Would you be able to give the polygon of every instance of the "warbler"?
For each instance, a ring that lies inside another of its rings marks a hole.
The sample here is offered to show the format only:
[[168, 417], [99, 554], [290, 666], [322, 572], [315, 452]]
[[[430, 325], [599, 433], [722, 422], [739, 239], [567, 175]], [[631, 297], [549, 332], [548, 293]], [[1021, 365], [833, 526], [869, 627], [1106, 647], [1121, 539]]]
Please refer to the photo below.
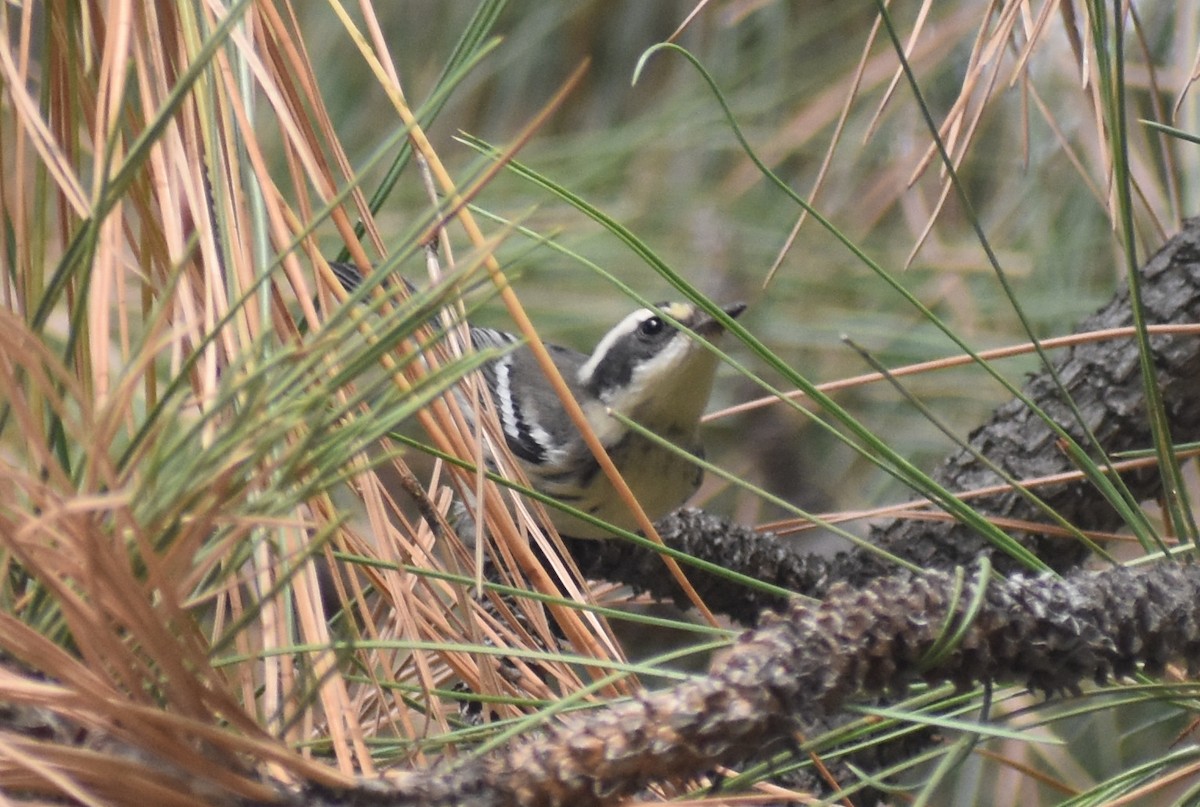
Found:
[[[603, 446], [649, 518], [654, 521], [683, 504], [698, 488], [703, 472], [694, 462], [630, 429], [609, 413], [618, 412], [692, 455], [703, 456], [698, 427], [713, 386], [718, 358], [695, 339], [693, 333], [713, 342], [724, 334], [724, 324], [690, 302], [665, 302], [631, 312], [605, 334], [590, 355], [558, 345], [546, 344], [552, 359]], [[482, 375], [491, 394], [507, 446], [522, 467], [534, 489], [613, 526], [636, 532], [637, 522], [600, 467], [527, 345], [516, 335], [492, 328], [470, 327], [470, 338], [475, 349], [502, 348], [508, 351], [483, 366]], [[578, 538], [611, 538], [612, 531], [553, 508], [547, 508], [551, 521], [562, 535]], [[353, 264], [331, 263], [334, 273], [349, 291], [361, 283], [361, 275]], [[722, 308], [731, 319], [739, 316], [746, 307], [740, 302]]]

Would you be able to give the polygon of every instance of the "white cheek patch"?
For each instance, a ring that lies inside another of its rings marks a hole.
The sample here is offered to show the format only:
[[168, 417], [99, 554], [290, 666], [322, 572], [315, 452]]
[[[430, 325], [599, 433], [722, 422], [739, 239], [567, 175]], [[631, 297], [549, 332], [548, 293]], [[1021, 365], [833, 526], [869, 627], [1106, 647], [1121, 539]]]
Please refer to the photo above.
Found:
[[[661, 383], [666, 379], [674, 380], [678, 372], [678, 366], [684, 362], [691, 351], [692, 346], [686, 334], [679, 332], [674, 335], [670, 343], [650, 360], [639, 365], [634, 369], [630, 382], [615, 395], [605, 398], [605, 403], [610, 407], [631, 414], [644, 402], [652, 398], [656, 391], [647, 387], [653, 383]], [[671, 395], [686, 395], [688, 390], [672, 387], [661, 392]]]
[[579, 369], [576, 380], [581, 384], [585, 384], [593, 375], [600, 361], [617, 341], [631, 333], [648, 317], [655, 315], [649, 309], [641, 308], [628, 315], [602, 338], [588, 360]]
[[669, 369], [682, 361], [691, 348], [691, 344], [687, 335], [682, 332], [677, 332], [665, 348], [651, 359], [634, 368], [631, 386], [640, 387], [644, 384], [647, 377], [658, 377], [669, 374]]

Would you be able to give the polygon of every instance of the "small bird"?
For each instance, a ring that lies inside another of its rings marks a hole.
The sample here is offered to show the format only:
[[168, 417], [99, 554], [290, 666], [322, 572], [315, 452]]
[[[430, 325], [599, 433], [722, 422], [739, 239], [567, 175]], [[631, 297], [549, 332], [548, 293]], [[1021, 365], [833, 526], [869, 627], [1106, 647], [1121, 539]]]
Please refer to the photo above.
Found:
[[[604, 335], [590, 355], [556, 345], [546, 344], [552, 359], [613, 462], [651, 520], [658, 519], [684, 503], [701, 483], [702, 470], [689, 460], [632, 431], [609, 414], [616, 411], [693, 455], [702, 455], [698, 424], [710, 397], [718, 358], [693, 338], [689, 330], [711, 341], [725, 333], [723, 324], [692, 303], [671, 302], [634, 310]], [[491, 328], [470, 327], [470, 338], [475, 349], [512, 348], [483, 366], [482, 374], [493, 399], [506, 442], [536, 490], [616, 527], [636, 532], [636, 521], [597, 462], [528, 348], [519, 336]], [[612, 537], [612, 532], [556, 509], [547, 508], [552, 522], [563, 536], [594, 539]], [[362, 280], [353, 264], [330, 263], [342, 285], [352, 291]], [[732, 319], [742, 314], [746, 305], [737, 302], [721, 309]], [[689, 329], [680, 329], [661, 314]]]

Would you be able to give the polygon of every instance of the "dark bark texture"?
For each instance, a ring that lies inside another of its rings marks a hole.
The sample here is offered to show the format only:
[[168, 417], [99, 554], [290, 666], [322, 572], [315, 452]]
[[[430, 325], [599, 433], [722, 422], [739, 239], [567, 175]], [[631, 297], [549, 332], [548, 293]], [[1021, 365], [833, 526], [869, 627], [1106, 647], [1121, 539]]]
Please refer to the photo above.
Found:
[[[1072, 541], [1033, 533], [1014, 536], [1067, 578], [1022, 575], [1013, 559], [994, 551], [985, 538], [958, 524], [897, 521], [876, 528], [870, 537], [877, 545], [928, 570], [920, 574], [899, 571], [863, 550], [826, 560], [798, 555], [786, 542], [686, 509], [661, 522], [663, 538], [673, 547], [820, 602], [762, 594], [693, 568], [689, 574], [710, 606], [746, 623], [758, 623], [715, 661], [708, 675], [549, 725], [540, 733], [483, 756], [448, 760], [441, 766], [339, 792], [314, 785], [298, 793], [280, 786], [279, 804], [504, 807], [582, 807], [615, 803], [656, 782], [680, 783], [793, 743], [797, 732], [816, 737], [851, 700], [900, 693], [914, 681], [958, 684], [1018, 682], [1044, 693], [1075, 692], [1084, 684], [1181, 663], [1190, 674], [1200, 669], [1200, 565], [1165, 562], [1143, 567], [1080, 571], [1088, 552]], [[1151, 442], [1137, 351], [1132, 339], [1082, 345], [1060, 355], [1055, 370], [1105, 453], [1148, 448]], [[1024, 403], [1005, 403], [970, 439], [972, 445], [1019, 479], [1075, 470], [1053, 433]], [[1153, 324], [1200, 322], [1200, 220], [1193, 220], [1142, 268], [1146, 320]], [[1200, 441], [1200, 338], [1161, 335], [1152, 340], [1157, 377], [1174, 442]], [[584, 572], [671, 598], [680, 594], [656, 555], [620, 541], [575, 543], [571, 548]], [[80, 728], [35, 705], [0, 710], [0, 730], [34, 755], [39, 744], [79, 745]], [[1092, 484], [1079, 483], [1038, 490], [1063, 516], [1084, 529], [1112, 531], [1122, 520]], [[1094, 450], [1047, 372], [1030, 377], [1024, 392], [1089, 450]], [[941, 485], [961, 492], [1000, 481], [967, 452], [959, 452], [935, 473]], [[1021, 495], [1006, 493], [972, 503], [985, 514], [1032, 521], [1045, 520]], [[1082, 332], [1131, 324], [1129, 294], [1123, 292], [1079, 327]], [[1154, 499], [1163, 486], [1156, 470], [1127, 475], [1125, 481], [1137, 499]], [[206, 793], [191, 776], [167, 767], [163, 786], [181, 792]], [[131, 760], [152, 752], [131, 742], [113, 756]], [[210, 803], [249, 805], [248, 799], [214, 793]], [[111, 742], [127, 742], [114, 729]]]
[[[1091, 441], [1067, 406], [1051, 372], [1032, 375], [1022, 389], [1027, 396], [1097, 459], [1097, 443], [1107, 454], [1151, 447], [1152, 443], [1137, 346], [1131, 337], [1082, 344], [1056, 354], [1055, 373], [1076, 405], [1095, 440]], [[798, 554], [789, 542], [695, 511], [682, 509], [658, 524], [668, 546], [799, 594], [820, 597], [838, 580], [859, 584], [896, 570], [873, 551], [855, 550], [830, 560]], [[970, 435], [970, 445], [1015, 478], [1026, 479], [1078, 470], [1049, 426], [1025, 403], [1015, 398], [997, 409], [986, 423]], [[1200, 219], [1193, 219], [1141, 268], [1141, 294], [1147, 324], [1200, 323]], [[895, 520], [871, 529], [869, 542], [924, 569], [951, 569], [988, 555], [1001, 571], [1018, 570], [1019, 562], [994, 550], [988, 540], [968, 526], [955, 522]], [[1174, 443], [1200, 441], [1200, 338], [1193, 335], [1158, 335], [1150, 338], [1158, 383]], [[572, 542], [572, 554], [587, 575], [621, 582], [682, 603], [677, 587], [650, 552], [623, 542]], [[1121, 517], [1095, 486], [1086, 481], [1039, 488], [1036, 493], [1066, 519], [1083, 530], [1114, 531], [1122, 526]], [[712, 608], [750, 625], [764, 607], [777, 607], [781, 601], [694, 569], [688, 575]], [[964, 491], [1001, 484], [1002, 479], [964, 449], [951, 456], [932, 476], [949, 491]], [[1014, 536], [1058, 572], [1069, 572], [1089, 556], [1086, 546], [1067, 538], [1020, 532]], [[1050, 523], [1045, 514], [1020, 493], [1010, 492], [970, 501], [983, 514], [1038, 523]], [[1077, 333], [1129, 326], [1134, 322], [1128, 290], [1123, 288], [1105, 307], [1078, 325]], [[1161, 494], [1162, 475], [1155, 468], [1122, 476], [1133, 496], [1143, 502]]]
[[566, 721], [487, 757], [471, 759], [449, 771], [412, 773], [397, 790], [330, 794], [310, 791], [304, 804], [409, 805], [484, 807], [583, 807], [612, 804], [657, 780], [683, 781], [713, 769], [759, 756], [765, 748], [791, 741], [793, 733], [838, 711], [851, 696], [901, 692], [914, 681], [967, 685], [980, 681], [1021, 681], [1039, 692], [1075, 692], [1083, 681], [1104, 681], [1143, 668], [1152, 674], [1172, 662], [1184, 662], [1191, 673], [1200, 667], [1200, 568], [1165, 564], [1137, 571], [1120, 567], [1101, 572], [1080, 572], [1069, 580], [1017, 575], [997, 583], [984, 568], [969, 581], [941, 571], [881, 578], [863, 587], [835, 584], [824, 602], [814, 607], [799, 601], [746, 634], [715, 662], [709, 675]]
[[[1054, 369], [1097, 443], [1108, 455], [1153, 446], [1136, 341], [1130, 338], [1088, 343], [1067, 350]], [[989, 421], [970, 436], [971, 445], [1019, 480], [1079, 470], [1058, 446], [1053, 432], [1028, 406], [1015, 399], [996, 409]], [[1145, 319], [1148, 324], [1200, 323], [1200, 219], [1192, 219], [1141, 268], [1141, 294]], [[1159, 335], [1150, 339], [1159, 388], [1174, 443], [1200, 441], [1200, 338], [1193, 335]], [[961, 524], [896, 521], [871, 533], [872, 542], [925, 568], [951, 568], [992, 552], [984, 538]], [[1083, 530], [1114, 531], [1124, 525], [1121, 518], [1090, 483], [1082, 482], [1038, 489], [1038, 494], [1069, 522]], [[1096, 459], [1097, 454], [1047, 371], [1033, 376], [1023, 388], [1027, 395]], [[1003, 481], [964, 450], [947, 460], [934, 476], [947, 488], [959, 491], [999, 484]], [[1063, 573], [1077, 566], [1089, 554], [1085, 546], [1067, 539], [1025, 534], [1016, 536], [1054, 569]], [[1047, 518], [1019, 493], [1004, 493], [976, 503], [977, 508], [990, 515], [1047, 523]], [[1133, 325], [1133, 316], [1128, 289], [1123, 289], [1100, 311], [1081, 322], [1076, 333]], [[1163, 480], [1157, 469], [1123, 476], [1132, 494], [1142, 502], [1159, 496]], [[1012, 570], [1016, 562], [996, 554], [997, 567]]]
[[[353, 804], [599, 806], [632, 794], [654, 781], [684, 781], [721, 765], [735, 764], [773, 744], [830, 724], [849, 699], [902, 692], [913, 680], [970, 684], [1015, 681], [1046, 693], [1078, 691], [1080, 685], [1182, 661], [1190, 673], [1200, 667], [1200, 568], [1166, 563], [1140, 570], [1078, 571], [1089, 552], [1078, 543], [1033, 532], [1014, 536], [1067, 579], [1022, 576], [1014, 559], [995, 551], [984, 537], [960, 524], [897, 520], [873, 529], [870, 539], [885, 550], [930, 570], [922, 575], [901, 572], [864, 549], [829, 560], [801, 556], [780, 540], [686, 509], [659, 524], [668, 545], [796, 593], [824, 598], [815, 605], [756, 592], [692, 568], [688, 574], [710, 606], [752, 624], [763, 607], [775, 608], [713, 665], [710, 675], [550, 727], [543, 734], [447, 772], [414, 773], [405, 786], [382, 797], [355, 792]], [[1093, 455], [1147, 448], [1152, 444], [1136, 342], [1120, 339], [1084, 344], [1059, 354], [1054, 372], [1080, 411], [1088, 436], [1049, 371], [1031, 376], [1023, 392]], [[1005, 403], [970, 438], [971, 446], [1020, 480], [1077, 470], [1053, 431], [1022, 401]], [[1145, 319], [1152, 324], [1200, 322], [1200, 220], [1192, 220], [1141, 269]], [[1193, 336], [1155, 336], [1152, 353], [1172, 437], [1176, 443], [1200, 440], [1200, 340]], [[574, 542], [570, 548], [586, 575], [622, 581], [665, 598], [680, 595], [655, 554], [622, 542]], [[1081, 482], [1037, 490], [1066, 519], [1086, 530], [1112, 531], [1123, 525], [1120, 516], [1093, 485]], [[946, 460], [934, 477], [949, 490], [964, 491], [997, 484], [1002, 480], [965, 450]], [[1044, 523], [1044, 514], [1017, 492], [971, 501], [985, 514]], [[1078, 327], [1079, 332], [1127, 326], [1133, 319], [1128, 292], [1124, 291]], [[1123, 479], [1138, 500], [1154, 499], [1162, 491], [1161, 475], [1155, 470], [1129, 474]], [[993, 578], [992, 568], [1012, 575], [1005, 581]], [[962, 567], [972, 567], [974, 580], [963, 580]]]

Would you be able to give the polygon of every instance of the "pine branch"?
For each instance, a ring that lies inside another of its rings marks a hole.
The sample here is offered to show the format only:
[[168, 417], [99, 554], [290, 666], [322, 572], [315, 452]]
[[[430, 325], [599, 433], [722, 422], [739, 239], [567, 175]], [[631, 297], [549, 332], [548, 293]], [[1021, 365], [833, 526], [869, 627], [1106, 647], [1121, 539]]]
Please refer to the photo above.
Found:
[[[1085, 343], [1067, 350], [1055, 369], [1106, 454], [1149, 449], [1152, 444], [1135, 340], [1128, 338]], [[989, 421], [972, 434], [969, 443], [1017, 478], [1032, 478], [1080, 470], [1058, 446], [1052, 431], [1027, 407], [1015, 399], [996, 409]], [[1192, 324], [1200, 322], [1200, 218], [1193, 218], [1140, 268], [1146, 321], [1151, 324]], [[1013, 561], [991, 552], [987, 542], [960, 524], [897, 521], [871, 532], [870, 541], [925, 568], [946, 568], [971, 562], [982, 554], [992, 554], [999, 569], [1014, 569]], [[1150, 339], [1173, 441], [1177, 444], [1200, 441], [1200, 340], [1191, 335], [1158, 335]], [[1125, 526], [1120, 514], [1086, 481], [1039, 489], [1037, 493], [1071, 523], [1083, 530], [1110, 532]], [[967, 490], [1000, 484], [1002, 480], [963, 450], [949, 458], [934, 477], [952, 490]], [[1086, 448], [1088, 444], [1047, 372], [1034, 375], [1023, 388], [1027, 395]], [[1016, 537], [1060, 573], [1075, 567], [1089, 555], [1086, 547], [1066, 539], [1024, 534]], [[1078, 326], [1077, 333], [1130, 326], [1133, 322], [1128, 289], [1122, 289], [1101, 309]], [[1010, 492], [972, 503], [989, 515], [1045, 523], [1047, 518], [1018, 493]], [[1162, 477], [1156, 469], [1122, 475], [1129, 489], [1141, 501], [1156, 499], [1162, 493]]]
[[[895, 570], [875, 554], [857, 549], [830, 560], [798, 554], [790, 542], [690, 510], [681, 510], [657, 525], [669, 547], [803, 595], [819, 597], [837, 580], [862, 583]], [[1086, 343], [1067, 349], [1054, 367], [1106, 453], [1111, 454], [1151, 446], [1135, 340], [1128, 338]], [[996, 409], [989, 421], [971, 435], [970, 444], [1016, 478], [1031, 478], [1079, 470], [1057, 445], [1055, 435], [1026, 405], [1015, 399]], [[1149, 324], [1200, 323], [1200, 218], [1193, 219], [1142, 267], [1142, 295]], [[1000, 570], [1014, 570], [1015, 561], [994, 551], [985, 539], [961, 523], [897, 520], [871, 530], [870, 542], [923, 568], [950, 569], [988, 555]], [[1200, 341], [1192, 336], [1159, 335], [1151, 340], [1173, 439], [1177, 443], [1200, 441]], [[672, 582], [661, 574], [661, 562], [638, 546], [614, 542], [572, 542], [571, 552], [587, 576], [618, 581], [663, 598], [677, 597]], [[1113, 531], [1123, 526], [1120, 516], [1091, 483], [1079, 482], [1038, 489], [1039, 496], [1082, 530]], [[778, 600], [693, 569], [688, 575], [711, 608], [750, 624], [764, 607], [778, 607]], [[964, 491], [1001, 484], [999, 477], [964, 450], [949, 458], [933, 477], [948, 490]], [[1015, 536], [1056, 570], [1066, 573], [1088, 556], [1086, 548], [1072, 540], [1025, 533]], [[1023, 392], [1083, 444], [1087, 445], [1047, 372], [1032, 375]], [[1010, 492], [972, 500], [972, 505], [985, 514], [1044, 524], [1047, 518], [1019, 493]], [[1133, 318], [1126, 289], [1078, 327], [1078, 333], [1129, 326]], [[1154, 500], [1162, 491], [1162, 478], [1155, 469], [1123, 475], [1127, 486], [1139, 500]]]
[[[959, 587], [947, 571], [885, 576], [875, 557], [856, 551], [829, 561], [795, 555], [780, 541], [695, 511], [681, 511], [663, 522], [664, 536], [673, 546], [799, 592], [826, 596], [817, 607], [794, 602], [745, 635], [713, 665], [709, 675], [550, 726], [542, 734], [448, 769], [411, 772], [387, 785], [372, 783], [351, 791], [312, 786], [293, 802], [311, 805], [595, 805], [613, 802], [657, 782], [682, 782], [760, 754], [774, 744], [793, 744], [798, 733], [815, 737], [851, 700], [894, 693], [919, 680], [932, 684], [1021, 683], [1044, 693], [1077, 692], [1083, 683], [1128, 675], [1140, 669], [1156, 674], [1173, 661], [1200, 668], [1200, 568], [1163, 564], [1149, 569], [1075, 573], [1070, 579], [1019, 576]], [[1147, 445], [1133, 342], [1125, 340], [1086, 345], [1069, 351], [1057, 367], [1108, 452]], [[1149, 320], [1160, 323], [1200, 320], [1200, 221], [1194, 220], [1143, 268]], [[1046, 429], [1022, 406], [1010, 402], [970, 439], [1018, 478], [1071, 469]], [[1194, 389], [1200, 355], [1194, 338], [1155, 338], [1156, 357], [1175, 440], [1200, 440], [1200, 414]], [[949, 568], [963, 558], [990, 554], [980, 538], [955, 525], [897, 522], [877, 531], [875, 537], [890, 550], [931, 567]], [[583, 542], [573, 547], [586, 573], [605, 575], [669, 597], [675, 595], [656, 558], [617, 542]], [[1049, 497], [1060, 511], [1091, 529], [1112, 529], [1117, 516], [1089, 485], [1063, 485]], [[780, 601], [693, 571], [692, 577], [709, 603], [748, 621], [764, 605], [780, 607]], [[941, 483], [964, 489], [996, 481], [962, 453], [950, 459], [937, 474]], [[1065, 570], [1078, 562], [1080, 551], [1058, 539], [1024, 536], [1043, 555]], [[1124, 292], [1081, 326], [1081, 331], [1123, 325], [1130, 317]], [[1007, 493], [976, 504], [986, 511], [1016, 518], [1033, 518], [1022, 498]], [[1046, 409], [1062, 417], [1061, 405], [1043, 374], [1031, 379], [1026, 390]], [[1157, 473], [1138, 473], [1126, 478], [1135, 495], [1151, 498], [1160, 490]], [[959, 628], [963, 631], [951, 648], [940, 647]]]
[[[1123, 567], [1078, 574], [1069, 580], [1019, 576], [957, 586], [954, 574], [941, 572], [880, 578], [863, 587], [835, 584], [825, 602], [813, 607], [798, 602], [744, 636], [714, 663], [710, 675], [569, 720], [495, 754], [465, 762], [449, 771], [410, 773], [394, 792], [358, 792], [350, 803], [365, 805], [462, 805], [470, 807], [582, 807], [612, 803], [657, 781], [685, 781], [723, 765], [737, 765], [774, 743], [786, 743], [813, 722], [834, 714], [856, 695], [900, 692], [917, 679], [930, 683], [1020, 682], [1045, 693], [1077, 692], [1083, 682], [1129, 675], [1140, 667], [1155, 674], [1174, 662], [1186, 663], [1189, 674], [1200, 668], [1200, 568], [1167, 564], [1138, 571]], [[350, 796], [309, 793], [306, 804]], [[945, 649], [939, 646], [961, 628], [958, 641]]]
[[[794, 743], [797, 734], [841, 710], [852, 698], [903, 691], [915, 681], [959, 684], [1018, 682], [1045, 693], [1078, 692], [1082, 683], [1130, 675], [1140, 668], [1153, 674], [1176, 662], [1186, 664], [1188, 676], [1200, 668], [1200, 568], [1164, 564], [1137, 570], [1124, 567], [1081, 573], [1070, 579], [1017, 576], [1001, 581], [981, 572], [965, 583], [946, 571], [884, 577], [860, 588], [840, 582], [817, 607], [798, 602], [744, 635], [712, 665], [709, 675], [569, 719], [493, 754], [470, 759], [449, 769], [411, 772], [388, 784], [368, 783], [358, 789], [334, 790], [314, 785], [290, 802], [299, 805], [462, 805], [466, 807], [582, 807], [612, 803], [658, 781], [684, 781], [754, 757], [773, 744]], [[148, 749], [128, 748], [122, 757], [142, 758]], [[47, 723], [65, 719], [46, 715]]]

